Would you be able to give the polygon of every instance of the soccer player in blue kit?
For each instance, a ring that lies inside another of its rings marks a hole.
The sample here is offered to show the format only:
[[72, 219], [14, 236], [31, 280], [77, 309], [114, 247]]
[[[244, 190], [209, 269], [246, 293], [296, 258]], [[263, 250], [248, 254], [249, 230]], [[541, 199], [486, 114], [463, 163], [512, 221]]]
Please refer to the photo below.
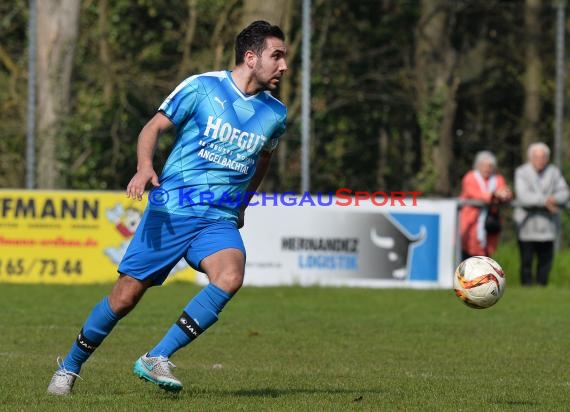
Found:
[[[177, 320], [158, 343], [134, 363], [133, 374], [175, 393], [184, 386], [172, 373], [170, 358], [176, 351], [187, 345], [217, 321], [219, 313], [242, 285], [245, 267], [245, 249], [238, 229], [243, 225], [243, 213], [247, 205], [243, 193], [254, 193], [266, 173], [272, 153], [285, 129], [287, 112], [285, 106], [270, 94], [278, 85], [287, 68], [284, 35], [280, 28], [263, 21], [256, 21], [244, 29], [235, 39], [236, 65], [233, 71], [211, 72], [188, 77], [168, 96], [152, 119], [144, 126], [138, 137], [137, 152], [137, 170], [127, 187], [127, 197], [141, 200], [146, 186], [150, 183], [156, 188], [149, 193], [149, 203], [126, 253], [118, 268], [119, 276], [109, 295], [103, 298], [92, 310], [68, 353], [59, 365], [48, 387], [50, 394], [65, 395], [70, 393], [83, 364], [111, 331], [118, 321], [132, 310], [149, 287], [162, 284], [173, 267], [182, 257], [194, 268], [205, 273], [210, 283], [190, 300]], [[160, 177], [155, 173], [152, 160], [158, 137], [172, 127], [176, 128], [176, 140]]]

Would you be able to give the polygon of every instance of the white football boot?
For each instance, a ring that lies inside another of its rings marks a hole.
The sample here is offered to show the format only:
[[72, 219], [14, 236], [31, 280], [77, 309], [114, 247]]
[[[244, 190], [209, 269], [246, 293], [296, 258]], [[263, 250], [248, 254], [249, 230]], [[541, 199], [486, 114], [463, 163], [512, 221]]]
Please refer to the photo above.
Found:
[[73, 372], [66, 370], [64, 366], [60, 361], [58, 357], [57, 361], [59, 368], [54, 374], [47, 389], [47, 392], [54, 395], [69, 395], [71, 392], [75, 382], [79, 375]]

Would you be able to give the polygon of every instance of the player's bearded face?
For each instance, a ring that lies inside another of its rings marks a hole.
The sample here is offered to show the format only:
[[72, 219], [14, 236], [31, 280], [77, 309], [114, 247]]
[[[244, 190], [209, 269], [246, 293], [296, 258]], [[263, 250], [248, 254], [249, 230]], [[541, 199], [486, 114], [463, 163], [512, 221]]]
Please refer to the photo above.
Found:
[[287, 66], [285, 58], [286, 54], [286, 50], [283, 40], [271, 37], [266, 39], [266, 47], [258, 58], [254, 68], [254, 74], [258, 83], [266, 90], [275, 90], [279, 84], [282, 76], [287, 69]]

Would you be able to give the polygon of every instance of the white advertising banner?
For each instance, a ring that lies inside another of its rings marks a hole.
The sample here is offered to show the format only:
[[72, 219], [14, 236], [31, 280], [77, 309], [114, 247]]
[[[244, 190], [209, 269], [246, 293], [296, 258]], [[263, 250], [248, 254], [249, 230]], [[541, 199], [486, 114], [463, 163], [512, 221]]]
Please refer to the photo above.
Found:
[[268, 197], [268, 201], [249, 207], [246, 212], [245, 225], [241, 232], [246, 246], [247, 258], [245, 284], [262, 286], [275, 285], [333, 285], [337, 286], [447, 288], [452, 287], [455, 253], [457, 204], [456, 200], [431, 200], [418, 198], [413, 205], [411, 201], [393, 206], [378, 206], [369, 201], [360, 201], [358, 207], [353, 203], [344, 206], [334, 197], [328, 206], [318, 205], [328, 203], [328, 197], [319, 201], [314, 194], [311, 201], [301, 201], [293, 195], [276, 194], [277, 202]]

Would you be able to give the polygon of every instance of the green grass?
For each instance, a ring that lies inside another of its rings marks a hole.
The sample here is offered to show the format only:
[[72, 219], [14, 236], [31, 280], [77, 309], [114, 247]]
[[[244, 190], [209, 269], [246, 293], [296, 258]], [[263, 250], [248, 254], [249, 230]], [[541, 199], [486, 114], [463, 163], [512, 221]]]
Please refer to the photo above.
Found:
[[568, 410], [570, 403], [570, 369], [568, 365], [570, 334], [568, 308], [570, 289], [552, 287], [531, 289], [509, 286], [503, 299], [495, 306], [486, 310], [468, 309], [448, 290], [385, 290], [334, 288], [244, 288], [227, 307], [218, 323], [198, 340], [174, 355], [175, 373], [185, 384], [184, 390], [176, 397], [134, 377], [131, 372], [132, 362], [156, 342], [175, 319], [187, 301], [199, 288], [194, 285], [176, 283], [150, 290], [133, 313], [122, 321], [84, 367], [71, 398], [47, 396], [46, 388], [55, 367], [56, 356], [65, 354], [90, 309], [109, 289], [110, 285], [86, 286], [24, 286], [0, 284], [0, 350], [3, 367], [0, 376], [0, 410], [21, 411], [101, 411], [274, 410], [307, 411], [333, 410], [504, 411]]

